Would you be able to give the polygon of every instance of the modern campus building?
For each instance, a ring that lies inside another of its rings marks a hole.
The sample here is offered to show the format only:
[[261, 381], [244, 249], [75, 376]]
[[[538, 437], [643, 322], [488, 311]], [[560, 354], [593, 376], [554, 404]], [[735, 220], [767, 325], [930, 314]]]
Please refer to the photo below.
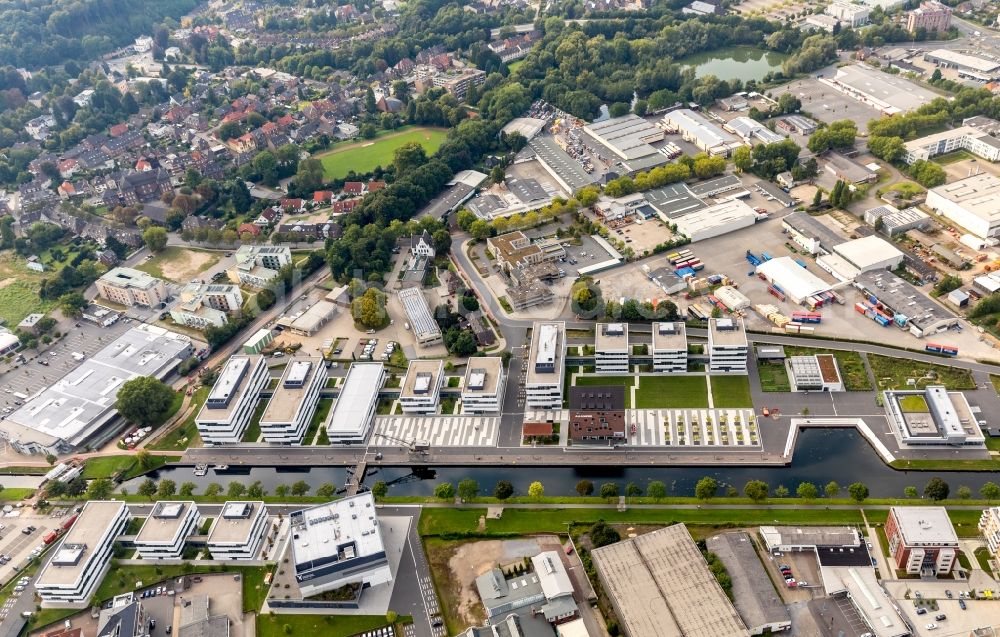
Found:
[[167, 288], [163, 281], [142, 271], [126, 267], [117, 267], [102, 275], [95, 283], [96, 287], [100, 296], [112, 302], [129, 307], [137, 305], [148, 307], [154, 307], [164, 302], [168, 296]]
[[743, 320], [738, 318], [709, 318], [708, 341], [709, 371], [713, 373], [725, 372], [747, 374], [748, 343], [745, 332]]
[[375, 412], [378, 402], [378, 393], [385, 379], [384, 365], [380, 362], [352, 364], [340, 389], [340, 393], [324, 425], [331, 444], [361, 444], [366, 441], [371, 429]]
[[662, 373], [682, 373], [687, 371], [687, 364], [688, 354], [685, 322], [678, 321], [674, 322], [653, 322], [652, 327], [652, 335], [651, 354], [653, 358], [653, 370]]
[[258, 559], [268, 528], [268, 511], [263, 501], [226, 501], [223, 506], [221, 512], [212, 525], [206, 544], [213, 560], [232, 561], [244, 561]]
[[901, 445], [984, 445], [985, 438], [965, 397], [961, 392], [950, 392], [942, 385], [929, 385], [923, 390], [889, 390], [882, 392], [885, 412], [893, 431]]
[[208, 285], [193, 283], [185, 287], [180, 294], [180, 303], [171, 308], [170, 313], [172, 319], [179, 324], [200, 329], [204, 329], [210, 326], [221, 327], [227, 322], [230, 314], [241, 311], [243, 300], [242, 294], [238, 286], [232, 285], [210, 284]]
[[749, 631], [709, 568], [700, 550], [683, 524], [677, 524], [592, 550], [591, 556], [600, 581], [627, 637], [683, 637], [697, 635], [710, 635], [714, 637], [749, 637]]
[[793, 391], [820, 391], [837, 392], [844, 391], [844, 385], [835, 356], [831, 354], [817, 354], [813, 355], [792, 356], [785, 359]]
[[153, 560], [172, 559], [178, 560], [182, 558], [186, 539], [196, 532], [200, 517], [194, 501], [157, 501], [133, 542], [141, 559]]
[[992, 558], [996, 560], [1000, 560], [1000, 507], [989, 507], [984, 510], [980, 519], [978, 527], [981, 534], [986, 543]]
[[117, 434], [117, 429], [109, 425], [117, 415], [115, 401], [120, 385], [138, 376], [150, 376], [161, 380], [170, 376], [181, 362], [192, 354], [192, 345], [188, 337], [151, 325], [142, 325], [132, 328], [98, 351], [0, 421], [0, 436], [21, 454], [67, 453], [92, 440], [96, 444], [107, 440]]
[[262, 438], [265, 442], [289, 445], [297, 445], [301, 443], [316, 410], [320, 392], [325, 386], [328, 377], [322, 359], [318, 357], [298, 357], [290, 360], [261, 417], [260, 426]]
[[410, 360], [400, 388], [399, 403], [404, 413], [425, 414], [436, 414], [440, 401], [440, 393], [444, 379], [443, 360]]
[[946, 509], [942, 507], [891, 507], [885, 526], [885, 532], [888, 542], [889, 552], [897, 569], [905, 570], [907, 574], [934, 577], [950, 574], [957, 559], [957, 553], [959, 548], [958, 539]]
[[131, 517], [125, 503], [116, 501], [91, 501], [86, 503], [70, 529], [59, 544], [50, 560], [43, 566], [34, 585], [44, 607], [55, 608], [86, 608], [109, 568], [115, 539], [125, 531]]
[[536, 322], [533, 327], [526, 372], [525, 387], [525, 404], [527, 408], [536, 409], [558, 410], [562, 408], [563, 380], [565, 371], [566, 335], [565, 322]]
[[248, 427], [259, 399], [260, 392], [267, 386], [269, 379], [268, 368], [264, 357], [257, 355], [235, 355], [226, 362], [195, 420], [196, 425], [203, 441], [208, 445], [235, 444], [240, 442]]
[[977, 237], [986, 239], [1000, 235], [1000, 206], [995, 205], [1000, 196], [1000, 178], [988, 173], [981, 173], [931, 189], [927, 194], [926, 205]]
[[479, 414], [496, 413], [501, 410], [506, 380], [506, 374], [501, 357], [474, 357], [467, 366], [461, 396], [463, 414]]
[[418, 345], [427, 346], [442, 343], [442, 333], [420, 288], [415, 286], [401, 290], [396, 294], [408, 318], [408, 322]]
[[600, 374], [627, 374], [630, 368], [629, 363], [630, 352], [629, 347], [628, 323], [597, 323], [595, 334], [595, 371]]
[[260, 289], [267, 287], [278, 275], [278, 270], [292, 262], [291, 251], [288, 246], [260, 245], [242, 245], [235, 254], [236, 265], [229, 270], [230, 279], [242, 285]]
[[351, 584], [358, 584], [364, 587], [375, 586], [392, 581], [392, 575], [372, 494], [364, 493], [296, 512], [290, 515], [292, 557], [294, 562], [295, 576], [302, 597], [310, 597]]

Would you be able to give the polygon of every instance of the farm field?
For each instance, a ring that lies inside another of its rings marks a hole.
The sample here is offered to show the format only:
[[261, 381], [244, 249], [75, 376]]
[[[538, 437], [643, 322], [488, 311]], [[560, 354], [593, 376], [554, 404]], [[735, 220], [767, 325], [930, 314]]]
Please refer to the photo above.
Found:
[[424, 147], [428, 155], [434, 153], [442, 144], [446, 137], [446, 130], [423, 127], [414, 127], [386, 134], [374, 140], [354, 143], [337, 147], [330, 151], [317, 155], [316, 158], [321, 160], [324, 170], [324, 178], [329, 180], [346, 176], [351, 171], [360, 174], [368, 172], [379, 166], [388, 166], [393, 160], [393, 156], [396, 149], [407, 143], [418, 142]]

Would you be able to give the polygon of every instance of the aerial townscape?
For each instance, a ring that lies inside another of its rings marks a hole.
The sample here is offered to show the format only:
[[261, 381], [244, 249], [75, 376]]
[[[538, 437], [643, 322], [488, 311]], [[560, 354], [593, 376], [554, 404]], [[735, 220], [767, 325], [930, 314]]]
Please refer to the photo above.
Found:
[[0, 637], [898, 637], [1000, 637], [1000, 0], [37, 0], [0, 2]]

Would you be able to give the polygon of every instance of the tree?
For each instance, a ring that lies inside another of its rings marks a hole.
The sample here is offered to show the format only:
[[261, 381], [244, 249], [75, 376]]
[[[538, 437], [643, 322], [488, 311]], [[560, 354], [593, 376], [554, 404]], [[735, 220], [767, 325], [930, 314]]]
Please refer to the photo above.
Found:
[[397, 179], [401, 178], [408, 173], [426, 164], [427, 160], [426, 151], [420, 143], [416, 142], [408, 142], [396, 149], [394, 153], [393, 165]]
[[88, 487], [87, 492], [88, 499], [95, 500], [106, 500], [111, 496], [114, 490], [114, 484], [110, 479], [103, 478], [93, 480]]
[[940, 501], [948, 498], [950, 487], [945, 481], [938, 477], [930, 479], [924, 489], [924, 496], [934, 501]]
[[609, 482], [601, 485], [599, 493], [601, 498], [606, 499], [611, 499], [619, 497], [619, 486], [615, 483]]
[[775, 489], [774, 493], [776, 497], [781, 498], [787, 497], [790, 493], [788, 488], [783, 485], [778, 485]]
[[962, 485], [963, 486], [959, 486], [956, 492], [956, 496], [960, 499], [965, 500], [971, 498], [972, 494], [972, 491], [970, 487]]
[[741, 146], [734, 151], [733, 156], [733, 161], [736, 168], [742, 172], [746, 172], [750, 170], [753, 164], [750, 148], [746, 146]]
[[159, 482], [157, 493], [157, 497], [160, 499], [166, 499], [172, 497], [176, 492], [176, 485], [175, 481], [169, 479], [165, 479]]
[[179, 495], [186, 497], [192, 496], [197, 486], [194, 482], [186, 481], [180, 487], [179, 491]]
[[395, 624], [398, 619], [398, 612], [391, 610], [386, 611], [386, 622], [391, 625]]
[[754, 502], [762, 502], [767, 498], [769, 491], [769, 487], [766, 482], [759, 480], [751, 480], [746, 483], [743, 489], [743, 494]]
[[160, 424], [169, 411], [175, 396], [175, 392], [170, 386], [151, 376], [140, 376], [126, 382], [118, 390], [116, 406], [119, 414], [127, 420], [142, 426], [148, 426]]
[[275, 495], [279, 498], [286, 498], [289, 494], [290, 487], [284, 484], [280, 484], [275, 487], [275, 492], [274, 490]]
[[437, 485], [434, 490], [434, 497], [444, 500], [452, 500], [455, 496], [455, 490], [453, 485], [448, 482], [444, 482]]
[[917, 487], [913, 486], [908, 486], [904, 488], [904, 495], [908, 498], [915, 498], [919, 496], [918, 492]]
[[446, 255], [450, 250], [452, 242], [451, 233], [446, 229], [443, 228], [436, 231], [432, 234], [432, 240], [435, 252], [439, 256]]
[[157, 493], [157, 486], [155, 481], [149, 478], [147, 478], [142, 482], [138, 488], [137, 493], [142, 496], [146, 497], [150, 499]]
[[514, 493], [514, 488], [511, 482], [504, 480], [499, 480], [496, 485], [494, 491], [494, 497], [499, 500], [505, 500], [511, 497]]
[[822, 202], [822, 192], [818, 187], [813, 198], [813, 206], [815, 207], [819, 206]]
[[215, 497], [222, 493], [223, 489], [222, 485], [218, 483], [213, 482], [206, 487], [204, 495], [208, 497]]
[[228, 486], [227, 490], [227, 494], [229, 498], [234, 499], [242, 497], [245, 493], [246, 489], [245, 485], [240, 482], [236, 481], [231, 481]]
[[647, 487], [646, 494], [647, 496], [656, 500], [660, 500], [666, 497], [666, 485], [661, 481], [651, 481]]
[[248, 498], [254, 499], [258, 499], [263, 498], [266, 492], [262, 485], [261, 481], [258, 480], [253, 482], [247, 489], [246, 494]]
[[58, 305], [61, 311], [66, 315], [72, 317], [78, 317], [82, 314], [82, 310], [87, 307], [89, 303], [82, 293], [78, 291], [66, 293], [59, 297], [58, 301]]
[[58, 458], [57, 456], [51, 453], [47, 453], [45, 457], [46, 462], [51, 466], [54, 465]]
[[458, 484], [457, 492], [460, 499], [464, 501], [471, 501], [479, 495], [480, 488], [478, 482], [472, 479], [467, 478], [462, 480]]
[[1000, 497], [1000, 486], [991, 481], [987, 481], [979, 490], [980, 496], [988, 501], [991, 501]]
[[303, 496], [307, 494], [310, 488], [307, 482], [300, 480], [292, 484], [291, 489], [292, 495], [299, 497]]
[[314, 191], [320, 188], [324, 182], [324, 171], [322, 163], [319, 159], [312, 158], [308, 158], [298, 162], [295, 179], [295, 184], [301, 193], [306, 193]]
[[847, 490], [852, 499], [857, 502], [860, 503], [869, 497], [869, 488], [863, 482], [854, 482], [848, 486]]
[[633, 482], [630, 482], [626, 485], [625, 494], [628, 497], [638, 497], [642, 495], [642, 489], [638, 485]]
[[385, 498], [387, 494], [388, 490], [388, 486], [386, 482], [380, 480], [374, 483], [371, 489], [371, 493], [376, 500], [381, 500]]
[[698, 481], [695, 487], [695, 496], [702, 501], [712, 499], [716, 494], [719, 486], [717, 480], [710, 476], [705, 476]]
[[536, 498], [540, 498], [544, 496], [544, 488], [543, 484], [539, 481], [534, 481], [529, 485], [528, 492], [529, 497]]
[[594, 523], [588, 533], [594, 548], [598, 548], [619, 542], [621, 538], [617, 530], [607, 524], [602, 520], [597, 521], [599, 522]]
[[577, 493], [581, 496], [589, 496], [593, 494], [594, 490], [594, 484], [589, 480], [584, 479], [579, 481], [576, 485], [575, 489]]
[[806, 500], [815, 500], [818, 496], [818, 489], [815, 484], [808, 482], [801, 482], [796, 489], [796, 495], [800, 498]]
[[371, 287], [352, 301], [352, 314], [356, 322], [366, 328], [379, 329], [388, 324], [389, 319], [386, 309], [386, 295], [376, 288]]
[[831, 481], [824, 486], [824, 491], [827, 497], [832, 498], [836, 497], [839, 493], [841, 489], [840, 485], [835, 481]]
[[159, 253], [166, 247], [168, 238], [166, 229], [158, 226], [151, 226], [144, 231], [142, 236], [145, 244], [153, 253]]
[[139, 449], [134, 456], [136, 463], [140, 469], [147, 470], [152, 466], [152, 457], [148, 450], [144, 449]]
[[316, 495], [320, 497], [329, 498], [336, 494], [336, 488], [333, 484], [329, 483], [324, 483], [319, 486], [316, 491]]

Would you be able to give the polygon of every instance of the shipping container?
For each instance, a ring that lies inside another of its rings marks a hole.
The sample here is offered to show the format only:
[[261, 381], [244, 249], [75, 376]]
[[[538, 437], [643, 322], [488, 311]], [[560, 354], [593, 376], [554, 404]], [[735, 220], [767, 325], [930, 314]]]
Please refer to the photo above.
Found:
[[746, 253], [746, 259], [751, 265], [756, 266], [760, 265], [761, 261], [756, 255], [754, 255], [751, 251], [747, 250]]
[[812, 323], [817, 324], [821, 322], [822, 318], [821, 314], [814, 312], [795, 312], [791, 315], [793, 320], [802, 323]]
[[773, 285], [768, 287], [768, 292], [783, 302], [785, 299], [785, 294], [778, 289]]
[[58, 532], [54, 530], [48, 533], [44, 536], [43, 536], [42, 540], [45, 545], [48, 545], [55, 541], [58, 537]]
[[957, 347], [931, 343], [927, 343], [925, 346], [925, 350], [929, 352], [941, 354], [947, 356], [957, 356], [959, 350]]

